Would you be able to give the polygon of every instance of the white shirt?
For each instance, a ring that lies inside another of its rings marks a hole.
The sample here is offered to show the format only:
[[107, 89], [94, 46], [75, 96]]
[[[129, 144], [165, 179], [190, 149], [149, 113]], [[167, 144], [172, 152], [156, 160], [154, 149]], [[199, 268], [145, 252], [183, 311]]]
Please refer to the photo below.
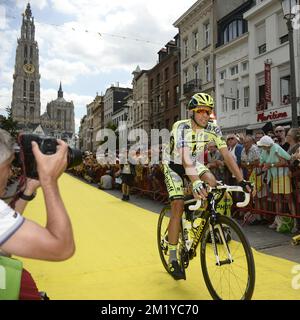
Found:
[[101, 188], [106, 190], [108, 189], [112, 189], [112, 177], [110, 175], [106, 174], [107, 175], [102, 176], [100, 180], [100, 184]]
[[22, 216], [10, 207], [2, 200], [0, 198], [0, 246], [12, 236], [19, 228], [23, 223], [26, 220]]

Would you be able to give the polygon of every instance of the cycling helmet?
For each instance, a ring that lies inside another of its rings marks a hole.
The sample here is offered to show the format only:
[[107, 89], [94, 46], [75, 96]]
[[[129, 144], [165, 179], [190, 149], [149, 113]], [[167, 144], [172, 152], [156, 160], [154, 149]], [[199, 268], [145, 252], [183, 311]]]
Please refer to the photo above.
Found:
[[212, 97], [209, 94], [205, 93], [197, 93], [195, 94], [194, 94], [188, 104], [188, 109], [191, 110], [198, 109], [196, 108], [203, 107], [208, 107], [212, 109], [214, 108], [214, 101]]

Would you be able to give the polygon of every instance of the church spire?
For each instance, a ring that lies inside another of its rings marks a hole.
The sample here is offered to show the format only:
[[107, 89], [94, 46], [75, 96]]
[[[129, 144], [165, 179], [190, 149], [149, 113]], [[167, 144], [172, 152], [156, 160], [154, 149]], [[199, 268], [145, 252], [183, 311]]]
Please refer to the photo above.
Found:
[[63, 94], [61, 82], [60, 83], [58, 94], [58, 98], [63, 98]]
[[29, 19], [32, 17], [32, 13], [30, 5], [30, 4], [28, 1], [27, 7], [25, 13], [26, 18]]

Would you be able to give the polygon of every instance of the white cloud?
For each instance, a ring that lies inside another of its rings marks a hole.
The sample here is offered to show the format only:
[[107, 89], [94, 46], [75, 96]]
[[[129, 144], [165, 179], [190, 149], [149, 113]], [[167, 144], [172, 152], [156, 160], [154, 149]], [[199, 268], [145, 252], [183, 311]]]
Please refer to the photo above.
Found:
[[0, 88], [0, 114], [6, 114], [5, 110], [6, 108], [7, 107], [11, 105], [11, 94], [12, 96], [11, 90], [10, 90], [6, 88]]
[[62, 81], [65, 84], [70, 84], [74, 83], [78, 76], [79, 77], [91, 73], [91, 70], [85, 66], [85, 64], [81, 62], [72, 62], [64, 60], [59, 59], [47, 60], [43, 59], [41, 62], [40, 73], [44, 75], [43, 77], [44, 79], [52, 82], [57, 85], [58, 81]]

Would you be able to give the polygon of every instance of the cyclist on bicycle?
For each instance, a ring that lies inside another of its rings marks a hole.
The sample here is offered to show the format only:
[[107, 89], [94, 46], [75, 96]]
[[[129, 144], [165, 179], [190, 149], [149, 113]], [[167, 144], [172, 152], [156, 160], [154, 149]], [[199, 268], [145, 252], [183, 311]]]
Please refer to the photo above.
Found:
[[210, 141], [214, 141], [224, 159], [226, 165], [246, 192], [251, 192], [251, 183], [244, 180], [242, 175], [235, 161], [227, 148], [226, 142], [222, 135], [220, 128], [215, 124], [210, 121], [210, 116], [214, 108], [214, 100], [208, 93], [196, 93], [189, 102], [188, 108], [191, 113], [191, 118], [174, 123], [171, 134], [170, 143], [166, 151], [170, 158], [167, 164], [164, 164], [164, 170], [165, 180], [171, 204], [171, 215], [168, 228], [168, 237], [169, 263], [170, 273], [175, 280], [179, 280], [184, 278], [184, 274], [177, 259], [177, 247], [180, 229], [180, 223], [184, 208], [183, 175], [186, 174], [192, 182], [193, 190], [193, 194], [196, 199], [205, 199], [208, 195], [206, 191], [205, 183], [212, 187], [217, 185], [215, 177], [204, 165], [204, 148]]

